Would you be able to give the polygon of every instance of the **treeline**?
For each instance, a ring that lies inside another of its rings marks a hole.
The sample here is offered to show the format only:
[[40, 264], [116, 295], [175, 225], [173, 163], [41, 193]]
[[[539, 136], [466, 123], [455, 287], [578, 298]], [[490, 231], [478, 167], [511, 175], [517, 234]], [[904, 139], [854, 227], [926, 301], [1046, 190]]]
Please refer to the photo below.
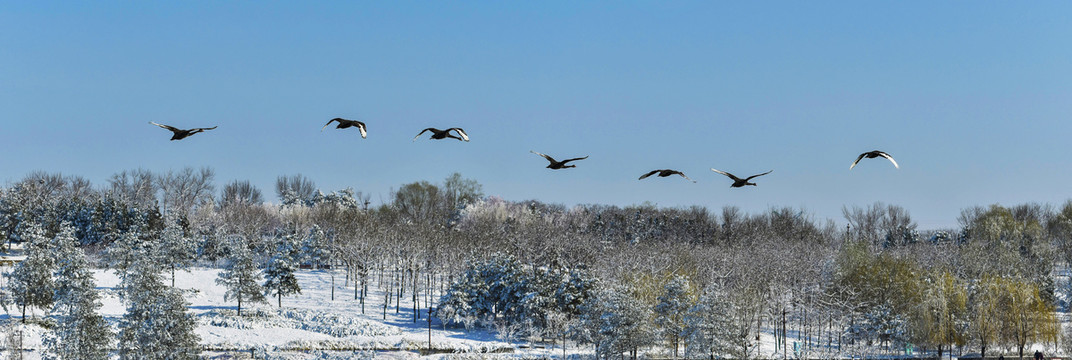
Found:
[[[483, 194], [480, 184], [457, 173], [438, 183], [422, 181], [401, 185], [383, 205], [371, 206], [366, 195], [348, 188], [325, 193], [303, 175], [279, 176], [275, 191], [278, 203], [267, 203], [261, 191], [246, 181], [232, 181], [217, 190], [212, 169], [187, 169], [173, 172], [123, 171], [98, 188], [78, 176], [34, 173], [0, 191], [0, 233], [10, 244], [24, 242], [27, 224], [40, 224], [43, 238], [53, 238], [67, 226], [83, 249], [106, 266], [121, 267], [127, 250], [152, 247], [154, 252], [187, 251], [168, 256], [145, 256], [161, 263], [159, 269], [175, 271], [195, 262], [226, 268], [229, 295], [240, 301], [264, 301], [263, 296], [301, 296], [287, 281], [286, 272], [298, 267], [345, 269], [339, 286], [353, 289], [353, 301], [365, 302], [371, 286], [384, 290], [383, 312], [412, 308], [414, 322], [431, 306], [446, 325], [484, 326], [510, 337], [542, 337], [593, 345], [600, 355], [662, 351], [675, 354], [728, 354], [740, 357], [769, 356], [757, 352], [759, 332], [776, 334], [778, 351], [803, 356], [834, 354], [868, 355], [879, 349], [902, 349], [907, 345], [935, 351], [1017, 349], [1034, 344], [1058, 345], [1062, 336], [1053, 310], [1061, 306], [1053, 273], [1058, 264], [1066, 264], [1072, 252], [1072, 203], [1056, 208], [1037, 204], [967, 208], [962, 212], [957, 229], [919, 231], [905, 208], [883, 204], [843, 209], [847, 227], [813, 217], [804, 209], [780, 208], [749, 215], [732, 206], [719, 209], [589, 205], [570, 207], [536, 201], [508, 201]], [[495, 283], [504, 293], [477, 285]], [[168, 243], [185, 245], [166, 251]]]

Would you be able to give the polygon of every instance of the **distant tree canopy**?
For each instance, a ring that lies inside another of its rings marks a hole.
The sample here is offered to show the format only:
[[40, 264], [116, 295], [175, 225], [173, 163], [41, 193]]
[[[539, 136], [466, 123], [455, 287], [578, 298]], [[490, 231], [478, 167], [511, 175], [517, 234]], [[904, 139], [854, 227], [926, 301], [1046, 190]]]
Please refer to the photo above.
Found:
[[393, 194], [394, 207], [405, 220], [415, 223], [451, 225], [457, 221], [462, 209], [483, 197], [481, 190], [482, 186], [474, 180], [462, 178], [460, 174], [454, 173], [445, 180], [443, 185], [439, 186], [423, 181], [405, 184]]
[[236, 180], [225, 186], [222, 191], [220, 201], [221, 206], [240, 205], [255, 205], [263, 203], [264, 199], [260, 190], [251, 184], [248, 180], [240, 181]]
[[296, 174], [289, 176], [278, 176], [276, 183], [276, 193], [278, 197], [283, 205], [292, 205], [297, 204], [308, 205], [312, 200], [316, 192], [316, 186], [313, 181], [300, 174]]
[[[381, 205], [370, 206], [370, 196], [351, 188], [323, 191], [302, 174], [279, 176], [275, 188], [280, 204], [265, 203], [262, 192], [247, 181], [227, 182], [216, 198], [213, 170], [187, 168], [160, 174], [141, 169], [118, 172], [98, 189], [81, 177], [37, 172], [0, 189], [0, 234], [6, 245], [18, 244], [34, 253], [10, 279], [16, 303], [29, 309], [46, 308], [56, 291], [48, 290], [52, 259], [44, 255], [53, 238], [73, 239], [126, 278], [139, 262], [151, 262], [150, 271], [177, 271], [196, 262], [230, 261], [221, 282], [231, 290], [226, 299], [248, 304], [270, 294], [279, 306], [283, 297], [301, 294], [292, 272], [301, 267], [343, 269], [356, 299], [365, 300], [372, 286], [381, 286], [379, 294], [411, 295], [409, 302], [431, 305], [446, 324], [459, 324], [575, 341], [596, 347], [601, 355], [635, 353], [647, 347], [682, 349], [687, 356], [755, 356], [757, 329], [774, 329], [778, 351], [789, 352], [788, 334], [808, 333], [853, 349], [869, 343], [892, 347], [909, 343], [945, 352], [954, 347], [976, 347], [982, 352], [1055, 342], [1060, 331], [1052, 315], [1058, 298], [1052, 272], [1057, 263], [1072, 261], [1072, 201], [1057, 208], [1036, 204], [979, 206], [963, 210], [956, 229], [920, 230], [904, 207], [879, 203], [843, 208], [844, 222], [816, 218], [803, 208], [775, 207], [749, 215], [738, 208], [661, 208], [648, 204], [627, 206], [547, 204], [536, 200], [513, 201], [485, 195], [479, 182], [454, 173], [440, 183], [417, 181], [400, 185]], [[828, 348], [806, 337], [798, 355], [823, 357]], [[178, 296], [164, 289], [162, 276], [143, 283], [161, 296]], [[141, 319], [126, 320], [123, 334], [136, 334]], [[398, 275], [377, 278], [377, 270]], [[120, 346], [136, 344], [127, 338]]]

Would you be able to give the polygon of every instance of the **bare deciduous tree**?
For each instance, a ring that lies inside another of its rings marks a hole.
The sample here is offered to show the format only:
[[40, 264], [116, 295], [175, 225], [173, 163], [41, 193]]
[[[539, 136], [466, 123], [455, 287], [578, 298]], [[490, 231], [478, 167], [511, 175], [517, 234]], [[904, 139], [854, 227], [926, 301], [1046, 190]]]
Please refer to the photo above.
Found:
[[237, 204], [254, 205], [263, 203], [264, 199], [260, 190], [251, 184], [248, 180], [240, 181], [236, 180], [228, 184], [223, 188], [220, 201], [221, 206], [227, 206], [233, 204]]
[[204, 167], [196, 171], [192, 168], [187, 167], [177, 172], [170, 171], [163, 175], [157, 177], [157, 185], [162, 191], [162, 206], [164, 214], [174, 214], [181, 218], [185, 218], [194, 207], [212, 203], [215, 187], [212, 183], [216, 173], [210, 168]]

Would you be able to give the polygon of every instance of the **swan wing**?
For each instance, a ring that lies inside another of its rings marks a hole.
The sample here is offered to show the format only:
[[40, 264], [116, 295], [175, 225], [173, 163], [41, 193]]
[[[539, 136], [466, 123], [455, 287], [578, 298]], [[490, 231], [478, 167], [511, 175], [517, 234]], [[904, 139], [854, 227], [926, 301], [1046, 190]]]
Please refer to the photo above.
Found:
[[337, 118], [329, 120], [322, 128], [321, 131], [322, 131], [333, 122], [337, 121], [339, 119]]
[[774, 170], [763, 173], [750, 176], [749, 177], [744, 180], [747, 181], [760, 176], [766, 175], [772, 172]]
[[416, 135], [413, 139], [413, 141], [417, 140], [422, 134], [430, 130], [435, 130], [431, 128], [426, 128]]
[[694, 183], [696, 183], [696, 181], [690, 178], [683, 173], [679, 171], [674, 171], [675, 174], [679, 175], [684, 178]]
[[734, 175], [727, 172], [722, 171], [712, 168], [710, 169], [715, 172], [726, 176], [734, 180], [735, 181], [739, 181], [742, 179], [740, 179]]
[[878, 152], [879, 155], [891, 161], [895, 167], [895, 168], [899, 169], [899, 166], [892, 156], [884, 152], [880, 152], [882, 151]]
[[867, 153], [861, 153], [851, 165], [850, 168], [850, 170], [854, 168], [858, 163]]
[[457, 132], [465, 142], [471, 141], [470, 140], [468, 136], [464, 131], [462, 128], [451, 128], [447, 131], [453, 130]]
[[530, 152], [540, 156], [553, 163], [556, 162], [551, 156], [530, 150]]
[[173, 131], [182, 131], [174, 127], [153, 122], [149, 122], [149, 123], [168, 130]]
[[583, 156], [585, 157], [567, 159], [562, 161], [562, 163], [566, 163], [572, 161], [583, 160], [588, 158], [588, 156]]

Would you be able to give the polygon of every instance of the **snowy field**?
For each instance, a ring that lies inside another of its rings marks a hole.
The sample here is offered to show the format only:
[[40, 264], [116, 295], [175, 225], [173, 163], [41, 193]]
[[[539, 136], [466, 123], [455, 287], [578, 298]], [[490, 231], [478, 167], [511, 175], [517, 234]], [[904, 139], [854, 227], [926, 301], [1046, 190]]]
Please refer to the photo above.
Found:
[[[221, 270], [198, 268], [187, 272], [179, 271], [176, 275], [176, 287], [185, 290], [190, 312], [197, 316], [199, 324], [197, 331], [206, 350], [204, 355], [214, 358], [248, 358], [252, 352], [258, 358], [306, 359], [365, 356], [400, 358], [418, 357], [420, 350], [428, 348], [429, 333], [426, 318], [414, 324], [412, 310], [404, 297], [400, 311], [396, 313], [392, 303], [384, 320], [383, 311], [384, 294], [370, 286], [366, 314], [362, 316], [360, 302], [353, 299], [353, 286], [344, 287], [342, 270], [336, 274], [335, 301], [331, 301], [331, 275], [328, 270], [304, 270], [296, 273], [302, 288], [302, 294], [282, 299], [282, 307], [276, 307], [276, 298], [270, 298], [270, 304], [243, 304], [243, 317], [237, 317], [236, 301], [224, 301], [225, 289], [214, 282]], [[444, 353], [480, 353], [504, 350], [531, 356], [542, 356], [541, 352], [518, 352], [513, 345], [498, 341], [493, 334], [476, 330], [453, 329], [443, 330], [439, 322], [434, 322], [431, 337], [432, 348]], [[126, 309], [115, 292], [120, 279], [111, 271], [95, 270], [97, 285], [104, 296], [101, 312], [115, 328]], [[44, 328], [34, 324], [18, 325], [24, 333], [23, 346], [28, 359], [40, 358]], [[15, 308], [0, 317], [2, 323], [19, 323], [20, 314]], [[35, 316], [41, 317], [41, 310], [35, 310]]]
[[[435, 351], [430, 356], [422, 352], [429, 347], [429, 332], [426, 317], [414, 324], [409, 295], [404, 296], [398, 313], [392, 303], [384, 318], [383, 305], [385, 294], [370, 283], [364, 316], [359, 301], [354, 299], [353, 286], [344, 282], [345, 277], [341, 269], [335, 272], [335, 301], [331, 300], [331, 270], [303, 270], [297, 273], [302, 290], [300, 295], [282, 298], [282, 307], [275, 306], [275, 298], [270, 298], [269, 303], [243, 304], [243, 317], [237, 317], [235, 301], [224, 301], [225, 288], [215, 283], [220, 269], [196, 268], [187, 272], [181, 271], [176, 274], [176, 286], [184, 290], [190, 311], [198, 317], [197, 332], [206, 351], [201, 355], [213, 359], [282, 359], [417, 358], [443, 359], [472, 358], [562, 358], [563, 350], [557, 344], [523, 341], [511, 343], [500, 341], [494, 332], [476, 329], [450, 328], [443, 330], [439, 321], [434, 321], [431, 331], [431, 346]], [[18, 309], [10, 309], [0, 317], [0, 324], [10, 325], [0, 340], [7, 349], [14, 328], [22, 332], [23, 359], [42, 359], [42, 337], [49, 332], [35, 321], [22, 326]], [[102, 312], [114, 328], [126, 310], [115, 292], [120, 280], [112, 271], [94, 270], [97, 284], [103, 295]], [[855, 354], [876, 354], [879, 350], [847, 347], [839, 357], [832, 351], [817, 350], [803, 355], [809, 358], [851, 357]], [[759, 351], [761, 357], [782, 359], [782, 354], [776, 350], [773, 329], [765, 329]], [[567, 358], [592, 358], [592, 348], [569, 343], [566, 350]], [[669, 357], [670, 353], [649, 349], [645, 357]], [[902, 351], [890, 351], [887, 356], [893, 358], [905, 356]], [[4, 358], [13, 358], [11, 351], [2, 351]], [[1037, 347], [1050, 355], [1054, 348]], [[34, 310], [34, 318], [42, 317], [41, 310]], [[796, 335], [790, 328], [790, 341], [801, 341], [792, 337]], [[1062, 315], [1065, 326], [1069, 320]]]

